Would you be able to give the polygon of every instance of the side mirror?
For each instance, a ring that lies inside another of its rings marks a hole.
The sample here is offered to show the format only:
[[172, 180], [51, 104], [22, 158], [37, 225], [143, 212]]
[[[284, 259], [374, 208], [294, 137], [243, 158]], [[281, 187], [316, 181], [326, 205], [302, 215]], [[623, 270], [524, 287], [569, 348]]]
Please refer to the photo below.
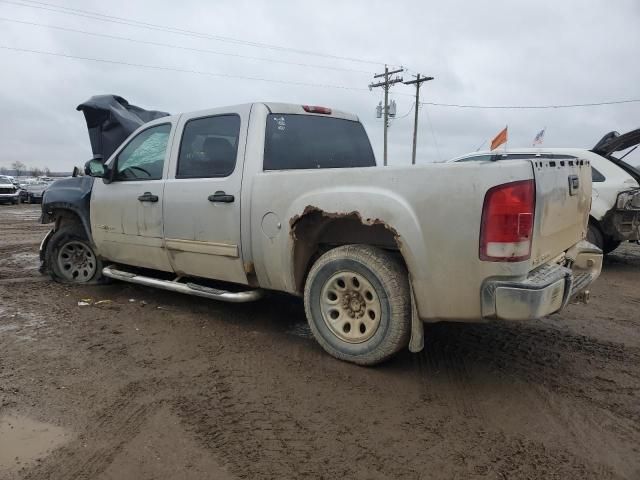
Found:
[[97, 159], [92, 159], [85, 163], [85, 168], [84, 166], [85, 174], [94, 177], [102, 178], [106, 177], [108, 173], [108, 169], [101, 160]]

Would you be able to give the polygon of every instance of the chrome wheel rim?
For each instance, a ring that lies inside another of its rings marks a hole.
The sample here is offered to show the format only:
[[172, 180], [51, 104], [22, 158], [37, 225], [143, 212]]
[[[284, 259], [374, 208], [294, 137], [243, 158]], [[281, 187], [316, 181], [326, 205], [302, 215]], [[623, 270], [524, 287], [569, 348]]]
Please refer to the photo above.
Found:
[[92, 251], [86, 244], [77, 241], [73, 241], [65, 244], [59, 251], [57, 261], [60, 273], [67, 280], [74, 282], [81, 283], [86, 282], [92, 279], [96, 271], [97, 263], [95, 256]]
[[342, 271], [336, 273], [327, 280], [321, 291], [321, 311], [324, 322], [334, 335], [343, 341], [350, 343], [361, 343], [370, 339], [376, 332], [380, 325], [382, 308], [379, 297], [374, 287], [364, 276], [352, 271]]

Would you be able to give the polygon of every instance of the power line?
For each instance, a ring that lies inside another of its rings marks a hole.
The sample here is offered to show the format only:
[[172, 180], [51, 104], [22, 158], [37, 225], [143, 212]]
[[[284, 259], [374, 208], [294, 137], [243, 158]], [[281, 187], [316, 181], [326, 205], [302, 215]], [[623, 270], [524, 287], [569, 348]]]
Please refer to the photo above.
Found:
[[429, 102], [421, 102], [421, 105], [427, 105], [443, 107], [478, 109], [556, 109], [571, 108], [586, 107], [610, 105], [620, 104], [635, 103], [640, 102], [640, 99], [627, 99], [625, 100], [618, 100], [601, 102], [574, 104], [546, 105], [531, 106], [531, 105], [492, 106], [486, 105], [473, 105], [453, 104]]
[[126, 25], [153, 30], [167, 32], [187, 36], [212, 40], [253, 47], [293, 53], [334, 59], [381, 66], [384, 63], [371, 60], [336, 55], [264, 43], [244, 40], [230, 37], [215, 35], [169, 26], [150, 23], [86, 10], [76, 9], [48, 3], [31, 0], [13, 1], [15, 0], [0, 0], [0, 2], [11, 4], [24, 7], [49, 11], [62, 14], [82, 17], [100, 21]]
[[270, 63], [277, 63], [296, 66], [343, 71], [368, 74], [373, 73], [369, 71], [322, 65], [314, 64], [310, 64], [250, 56], [239, 54], [215, 51], [213, 50], [196, 48], [138, 39], [114, 35], [88, 31], [52, 25], [26, 21], [4, 17], [0, 17], [0, 21], [4, 21], [26, 25], [46, 28], [68, 32], [76, 33], [98, 37], [120, 40], [154, 46], [165, 47], [184, 50], [233, 57], [267, 62]]
[[160, 70], [211, 76], [249, 80], [309, 87], [330, 88], [359, 91], [367, 92], [367, 89], [361, 88], [338, 85], [309, 83], [265, 78], [204, 71], [184, 69], [173, 67], [128, 62], [81, 56], [31, 49], [29, 49], [0, 45], [0, 49], [45, 55], [96, 62], [144, 68], [156, 70]]
[[[231, 78], [304, 86], [367, 92], [369, 89], [333, 84], [321, 84], [254, 77], [203, 71], [183, 69], [175, 67], [144, 64], [129, 62], [73, 55], [53, 52], [0, 45], [0, 49], [73, 59], [135, 67], [158, 70]], [[627, 99], [602, 102], [559, 105], [524, 106], [503, 106], [469, 105], [429, 102], [420, 102], [420, 106], [427, 105], [441, 107], [478, 109], [556, 109], [586, 107], [612, 105], [636, 103], [640, 103], [640, 99]], [[412, 95], [396, 91], [396, 95]]]

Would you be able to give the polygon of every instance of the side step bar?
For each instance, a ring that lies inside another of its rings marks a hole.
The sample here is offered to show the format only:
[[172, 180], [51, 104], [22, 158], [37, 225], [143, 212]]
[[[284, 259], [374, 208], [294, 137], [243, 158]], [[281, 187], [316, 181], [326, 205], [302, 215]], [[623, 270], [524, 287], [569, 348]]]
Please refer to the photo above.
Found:
[[264, 291], [259, 289], [236, 292], [232, 292], [204, 286], [193, 283], [180, 283], [176, 281], [162, 280], [116, 269], [110, 266], [103, 268], [102, 272], [104, 276], [123, 281], [177, 292], [211, 299], [224, 301], [228, 302], [239, 303], [254, 301], [263, 297]]

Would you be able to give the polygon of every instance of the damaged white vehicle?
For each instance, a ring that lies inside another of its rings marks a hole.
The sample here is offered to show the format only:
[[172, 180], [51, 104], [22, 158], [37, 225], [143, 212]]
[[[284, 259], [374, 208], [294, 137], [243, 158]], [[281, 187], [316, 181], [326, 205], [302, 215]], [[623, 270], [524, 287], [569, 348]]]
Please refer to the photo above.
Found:
[[[477, 152], [450, 160], [450, 162], [489, 162], [527, 158], [562, 160], [588, 159], [591, 163], [593, 184], [592, 191], [592, 201], [587, 239], [600, 248], [607, 254], [614, 250], [624, 241], [638, 242], [640, 238], [640, 171], [636, 168], [624, 161], [625, 156], [635, 150], [640, 142], [640, 128], [621, 135], [616, 132], [607, 133], [591, 150], [571, 148], [510, 148], [508, 152]], [[615, 155], [626, 150], [627, 152], [619, 158]]]
[[271, 103], [255, 103], [158, 118], [137, 129], [110, 157], [87, 162], [88, 175], [57, 182], [44, 194], [43, 221], [55, 224], [42, 246], [43, 267], [59, 282], [90, 282], [105, 277], [234, 303], [255, 300], [267, 289], [303, 296], [308, 322], [320, 346], [337, 358], [365, 365], [380, 363], [408, 345], [413, 352], [423, 347], [423, 322], [537, 319], [561, 310], [596, 279], [601, 270], [602, 252], [585, 240], [591, 199], [591, 165], [585, 157], [562, 162], [535, 158], [481, 165], [476, 162], [378, 168], [366, 132], [356, 116], [324, 107]]

